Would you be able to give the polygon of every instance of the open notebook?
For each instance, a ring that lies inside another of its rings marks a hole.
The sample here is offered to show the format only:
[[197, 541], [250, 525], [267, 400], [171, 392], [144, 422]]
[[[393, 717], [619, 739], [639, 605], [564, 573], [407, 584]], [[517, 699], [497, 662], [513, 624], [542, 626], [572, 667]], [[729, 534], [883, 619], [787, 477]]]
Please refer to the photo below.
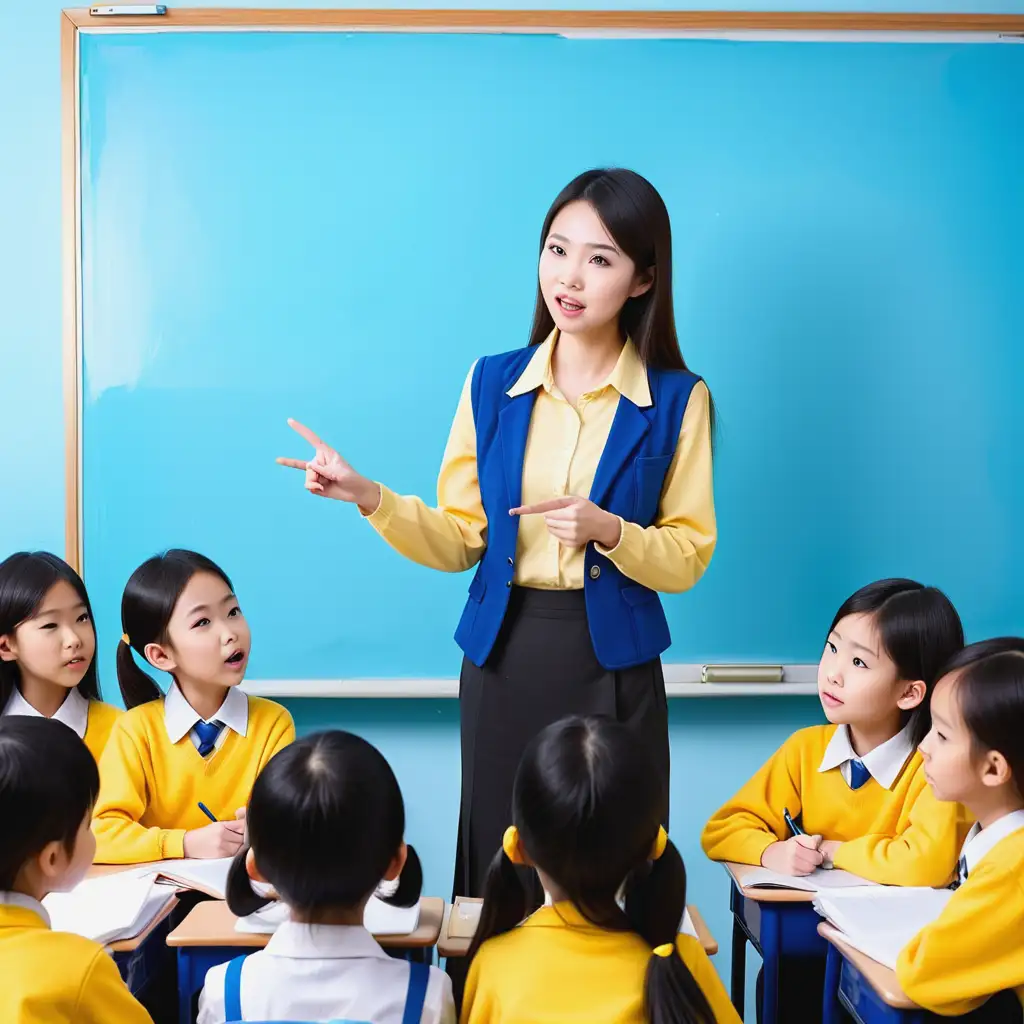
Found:
[[143, 865], [131, 872], [122, 874], [116, 877], [124, 877], [128, 874], [149, 878], [163, 878], [181, 888], [194, 890], [220, 900], [225, 899], [228, 874], [233, 858], [221, 858], [219, 859], [174, 859]]
[[876, 886], [877, 884], [854, 874], [838, 869], [817, 869], [805, 876], [794, 876], [778, 873], [765, 868], [756, 868], [744, 873], [742, 881], [743, 888], [779, 888], [815, 892], [822, 890], [844, 889], [853, 887]]
[[843, 933], [849, 944], [890, 969], [895, 969], [898, 954], [919, 931], [938, 917], [952, 895], [952, 890], [908, 887], [876, 887], [872, 889], [861, 888], [818, 893], [813, 902], [814, 909]]
[[53, 930], [79, 934], [105, 945], [117, 941], [135, 938], [144, 932], [174, 898], [174, 888], [158, 883], [154, 877], [120, 874], [84, 880], [69, 893], [50, 893], [42, 902], [50, 917]]
[[[419, 902], [408, 908], [395, 907], [371, 896], [364, 913], [364, 927], [374, 936], [409, 935], [419, 926], [420, 910]], [[253, 914], [239, 919], [236, 923], [236, 931], [243, 933], [271, 934], [289, 918], [289, 908], [283, 902], [275, 901]]]

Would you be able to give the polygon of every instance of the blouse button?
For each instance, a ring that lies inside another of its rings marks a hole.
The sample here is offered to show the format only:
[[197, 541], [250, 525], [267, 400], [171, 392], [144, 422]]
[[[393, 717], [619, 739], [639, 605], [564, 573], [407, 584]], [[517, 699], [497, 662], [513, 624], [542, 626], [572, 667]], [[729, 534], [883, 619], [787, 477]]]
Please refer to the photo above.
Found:
[[599, 578], [601, 574], [601, 568], [597, 565], [593, 565], [590, 569], [589, 574], [591, 579], [595, 580]]

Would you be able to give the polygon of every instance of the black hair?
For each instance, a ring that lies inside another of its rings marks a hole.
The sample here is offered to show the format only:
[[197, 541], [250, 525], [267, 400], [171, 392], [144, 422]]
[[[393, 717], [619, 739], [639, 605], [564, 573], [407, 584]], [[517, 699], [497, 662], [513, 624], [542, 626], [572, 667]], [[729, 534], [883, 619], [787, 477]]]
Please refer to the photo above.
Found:
[[[366, 740], [347, 732], [334, 730], [308, 735], [272, 756], [253, 786], [246, 817], [248, 840], [260, 872], [282, 900], [313, 922], [325, 910], [354, 908], [373, 894], [404, 841], [405, 809], [397, 779], [384, 756]], [[236, 856], [228, 875], [227, 903], [238, 917], [253, 913], [269, 901], [253, 892], [245, 863], [248, 847], [244, 847]], [[418, 903], [422, 889], [422, 868], [415, 850], [410, 845], [396, 892], [381, 899], [393, 905], [407, 907]]]
[[952, 658], [944, 668], [942, 676], [956, 676], [956, 694], [960, 711], [977, 750], [997, 750], [1007, 760], [1018, 796], [1024, 799], [1024, 638], [1004, 637], [977, 642], [966, 647]]
[[[95, 627], [91, 605], [84, 582], [77, 572], [62, 559], [48, 552], [17, 552], [0, 563], [0, 635], [8, 635], [37, 611], [49, 590], [58, 582], [67, 582], [76, 592], [85, 606], [94, 631]], [[0, 711], [20, 683], [20, 671], [16, 662], [0, 661]], [[90, 700], [100, 700], [97, 660], [95, 654], [77, 687], [80, 694]]]
[[138, 666], [131, 652], [132, 648], [144, 659], [146, 646], [153, 643], [165, 643], [167, 627], [179, 598], [193, 576], [199, 573], [208, 573], [221, 579], [229, 589], [233, 590], [232, 583], [224, 571], [203, 555], [185, 549], [172, 549], [149, 559], [137, 568], [126, 585], [121, 604], [122, 629], [131, 645], [119, 640], [116, 663], [119, 687], [127, 709], [162, 698], [162, 692], [154, 680]]
[[886, 652], [895, 665], [900, 679], [906, 681], [923, 681], [927, 688], [926, 696], [920, 705], [904, 716], [916, 748], [930, 730], [930, 696], [944, 666], [964, 645], [964, 634], [960, 617], [948, 597], [940, 590], [909, 579], [891, 578], [877, 581], [862, 587], [846, 600], [837, 612], [829, 629], [830, 635], [842, 619], [853, 614], [870, 614]]
[[0, 832], [0, 891], [12, 890], [19, 873], [26, 863], [53, 841], [60, 841], [70, 855], [83, 820], [95, 804], [99, 789], [99, 776], [94, 758], [74, 730], [55, 720], [32, 716], [7, 716], [0, 718], [0, 819], [6, 824]]
[[[675, 947], [686, 904], [686, 874], [682, 858], [671, 840], [659, 860], [650, 859], [666, 804], [665, 785], [648, 750], [627, 726], [602, 717], [568, 717], [545, 728], [529, 743], [518, 768], [513, 788], [512, 817], [529, 860], [556, 883], [586, 920], [606, 930], [637, 932], [652, 949], [671, 943], [675, 952], [667, 958], [652, 953], [647, 969], [644, 996], [646, 1019], [653, 1024], [713, 1024], [714, 1016], [707, 999]], [[526, 894], [518, 873], [503, 849], [492, 860], [485, 882], [481, 920], [468, 954], [472, 958], [486, 940], [514, 928], [526, 914]]]

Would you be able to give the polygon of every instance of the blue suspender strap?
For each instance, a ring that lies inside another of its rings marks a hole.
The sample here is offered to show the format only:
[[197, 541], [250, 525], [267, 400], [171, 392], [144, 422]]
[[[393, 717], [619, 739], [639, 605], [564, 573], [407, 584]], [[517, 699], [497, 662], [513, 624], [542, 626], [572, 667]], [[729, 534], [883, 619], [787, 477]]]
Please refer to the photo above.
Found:
[[240, 999], [241, 977], [242, 966], [247, 956], [243, 955], [231, 960], [227, 965], [224, 984], [225, 1018], [227, 1022], [243, 1021]]
[[429, 980], [429, 964], [409, 962], [410, 974], [402, 1024], [420, 1024]]

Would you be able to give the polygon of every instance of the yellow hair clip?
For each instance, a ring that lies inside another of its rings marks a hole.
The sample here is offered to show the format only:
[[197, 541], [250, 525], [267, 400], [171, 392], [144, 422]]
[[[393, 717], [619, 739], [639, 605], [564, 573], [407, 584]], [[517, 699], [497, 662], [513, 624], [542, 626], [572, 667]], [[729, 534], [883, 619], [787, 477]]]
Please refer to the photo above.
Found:
[[668, 843], [668, 837], [667, 833], [663, 827], [659, 825], [659, 829], [650, 853], [649, 859], [656, 862], [663, 855]]
[[667, 958], [672, 956], [675, 951], [675, 945], [668, 943], [657, 947], [653, 949], [653, 954], [658, 957]]
[[519, 841], [519, 834], [516, 825], [511, 825], [506, 830], [503, 836], [502, 847], [505, 854], [512, 863], [521, 865], [525, 863], [523, 857]]
[[127, 646], [131, 646], [129, 636], [127, 633], [123, 633], [121, 637], [121, 641]]

